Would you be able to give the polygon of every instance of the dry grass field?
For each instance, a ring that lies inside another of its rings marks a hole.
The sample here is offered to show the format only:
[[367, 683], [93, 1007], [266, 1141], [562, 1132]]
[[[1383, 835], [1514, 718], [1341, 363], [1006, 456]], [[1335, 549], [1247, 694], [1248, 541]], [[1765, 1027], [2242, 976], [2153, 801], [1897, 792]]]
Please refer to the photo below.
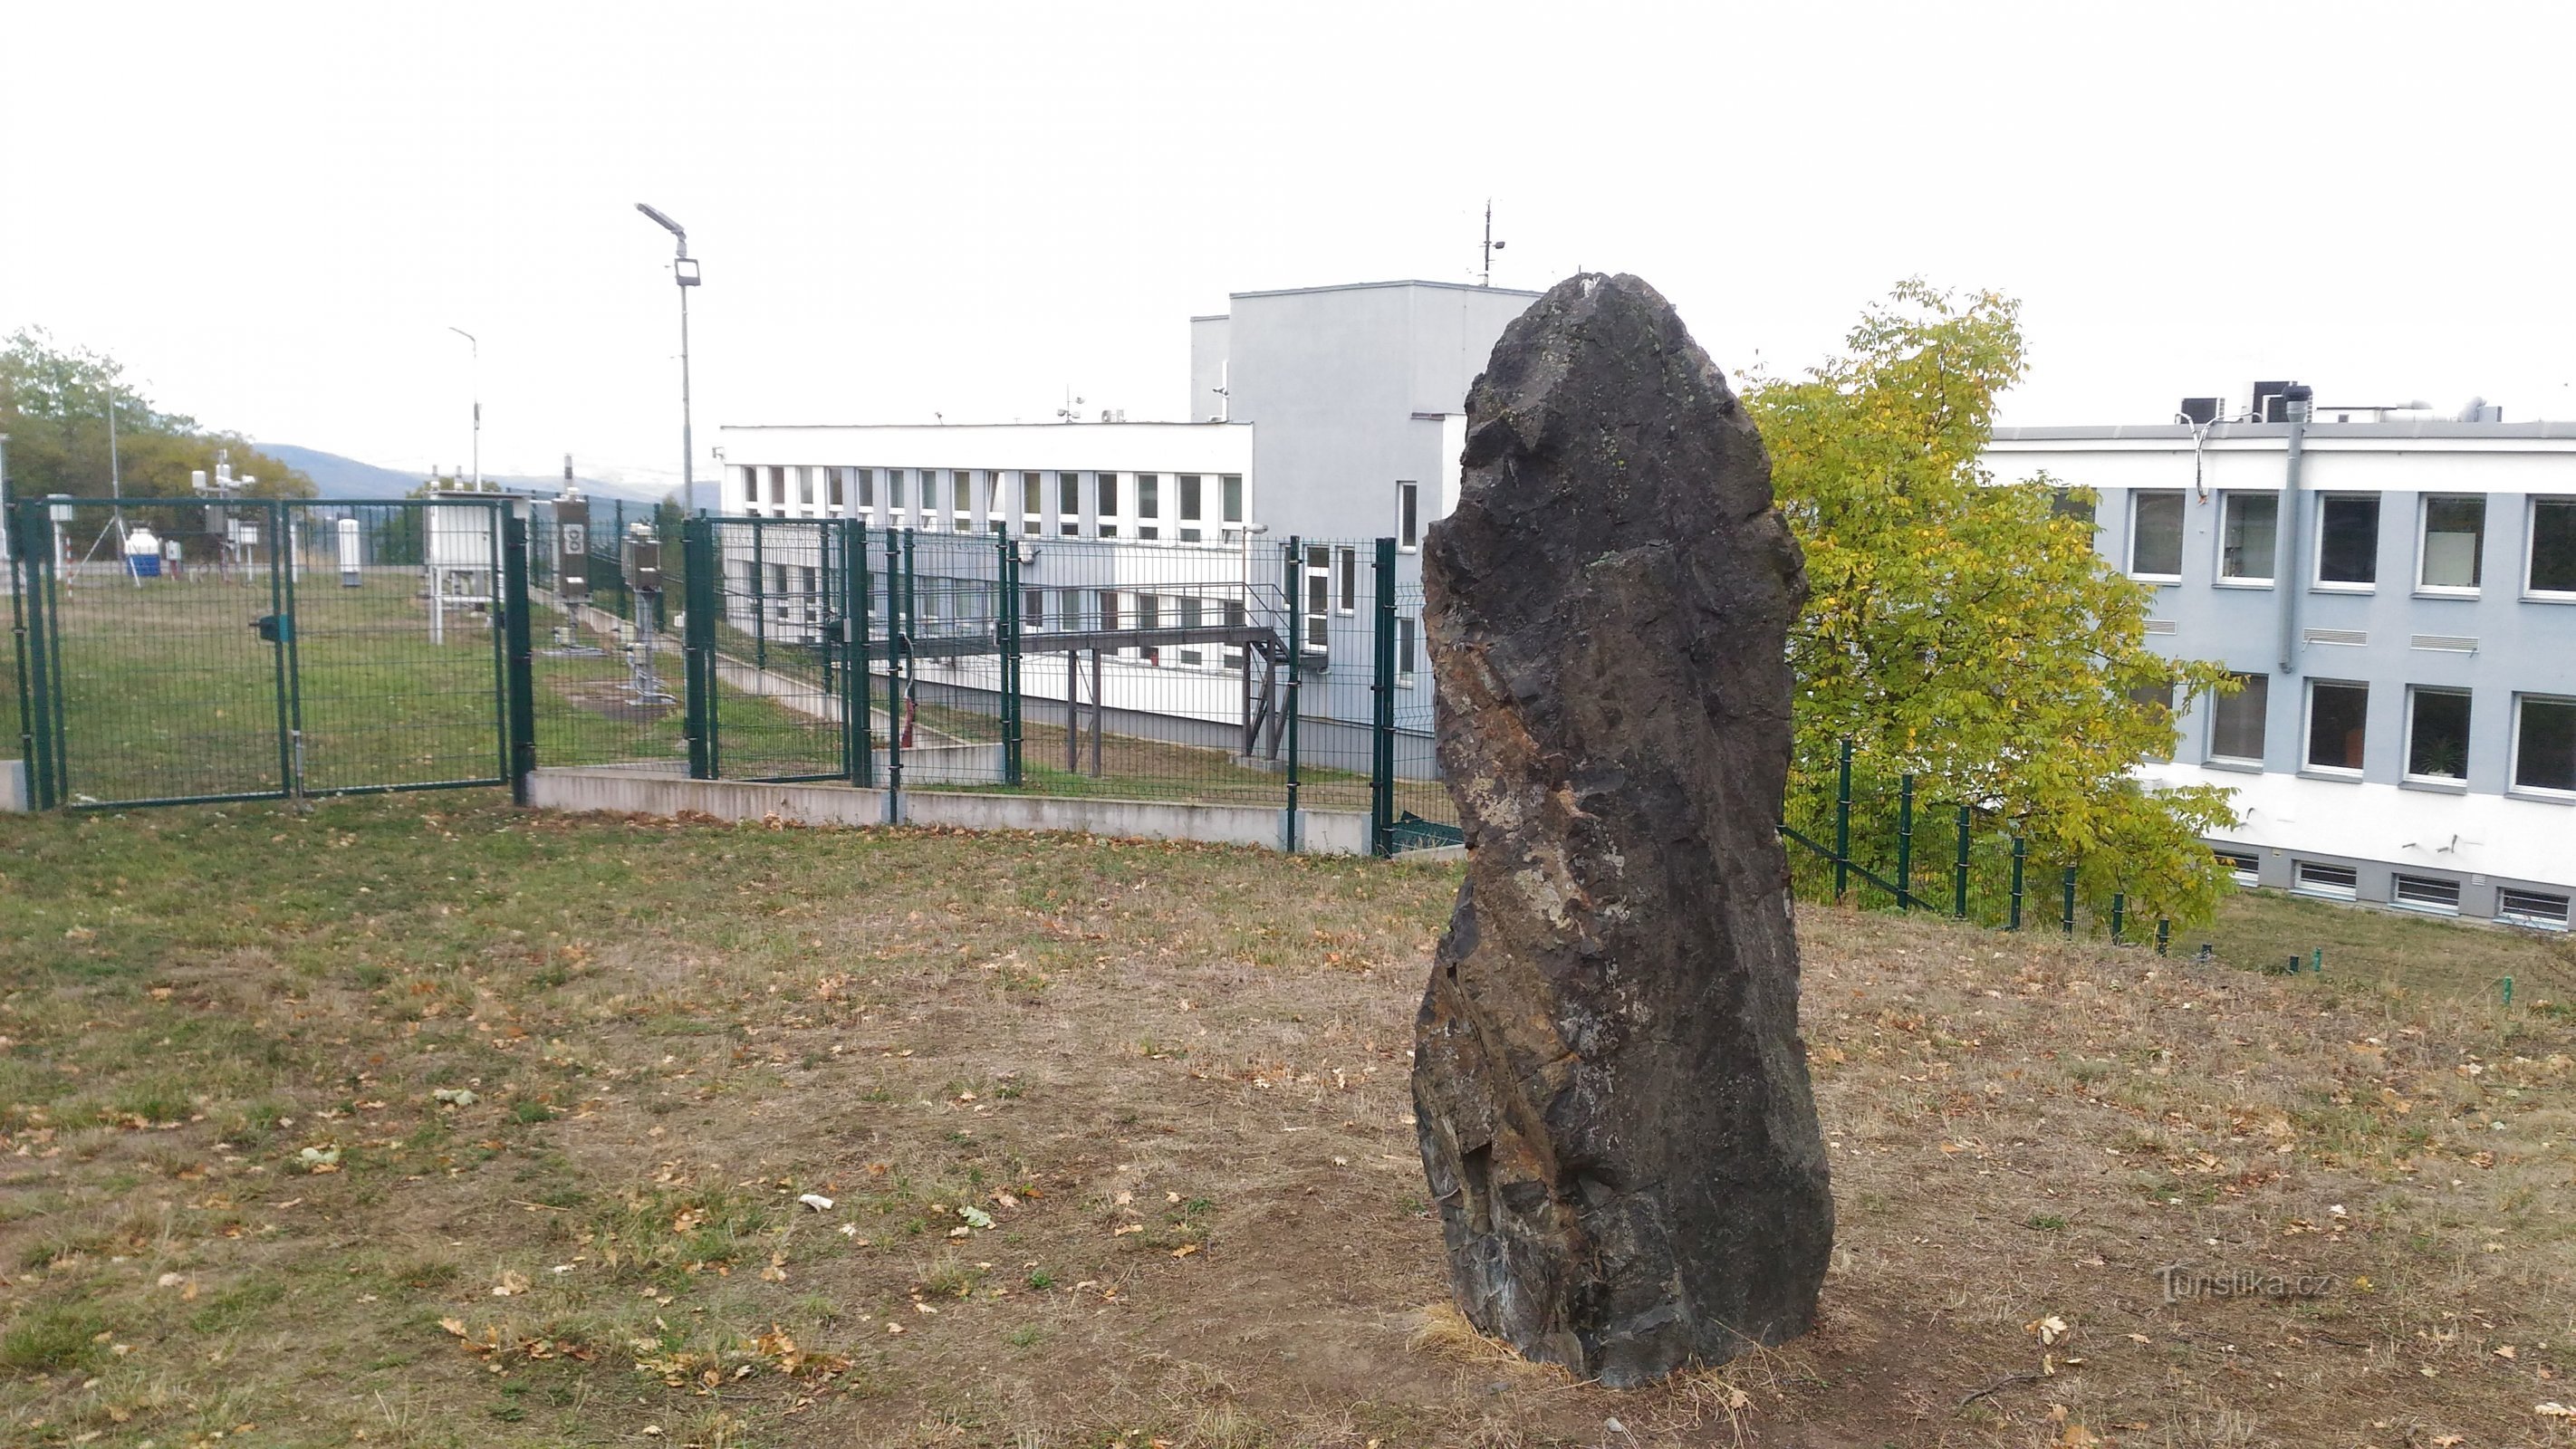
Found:
[[[266, 807], [0, 821], [0, 1444], [46, 1445], [1206, 1446], [2457, 1446], [2575, 1443], [2576, 1298], [2573, 958], [2560, 944], [2415, 921], [2332, 948], [2326, 977], [2268, 978], [2224, 961], [2318, 929], [2281, 902], [2232, 907], [2218, 965], [1884, 916], [1805, 909], [1806, 1024], [1834, 1166], [1840, 1243], [1815, 1335], [1648, 1391], [1609, 1393], [1509, 1359], [1456, 1322], [1407, 1118], [1407, 1047], [1418, 982], [1456, 880], [1450, 870], [1055, 837], [800, 831], [532, 815], [456, 795], [334, 803], [305, 818]], [[2522, 985], [2510, 1010], [2478, 984], [2510, 970]]]

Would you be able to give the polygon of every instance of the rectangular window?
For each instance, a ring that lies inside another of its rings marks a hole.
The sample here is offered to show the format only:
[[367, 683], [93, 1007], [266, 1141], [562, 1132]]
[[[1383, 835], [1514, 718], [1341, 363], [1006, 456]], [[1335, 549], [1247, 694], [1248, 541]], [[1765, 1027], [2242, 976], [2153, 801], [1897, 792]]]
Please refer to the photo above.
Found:
[[2576, 699], [2518, 696], [2512, 775], [2514, 789], [2576, 795]]
[[2222, 494], [2222, 537], [2219, 575], [2222, 581], [2270, 583], [2274, 578], [2277, 553], [2278, 494], [2231, 492]]
[[2576, 499], [2535, 499], [2531, 507], [2526, 583], [2528, 593], [2576, 599]]
[[2406, 774], [2411, 779], [2454, 783], [2465, 781], [2472, 697], [2467, 691], [2410, 687]]
[[2179, 580], [2182, 549], [2184, 505], [2181, 491], [2142, 490], [2132, 494], [2132, 523], [2129, 573], [2139, 578]]
[[1159, 538], [1160, 496], [1160, 482], [1158, 474], [1137, 474], [1136, 479], [1136, 499], [1140, 538], [1150, 539]]
[[1336, 558], [1339, 611], [1345, 615], [1354, 614], [1356, 603], [1356, 552], [1354, 548], [1345, 547], [1337, 550]]
[[1397, 621], [1396, 654], [1396, 669], [1399, 686], [1411, 687], [1416, 673], [1416, 621], [1410, 617], [1399, 617]]
[[735, 470], [740, 483], [741, 502], [748, 508], [758, 503], [758, 468], [750, 466], [743, 466]]
[[2305, 861], [2294, 862], [2294, 889], [2297, 893], [2343, 900], [2357, 900], [2358, 877], [2355, 868]]
[[1239, 475], [1221, 475], [1221, 486], [1222, 522], [1228, 524], [1241, 524], [1244, 520], [1244, 479]]
[[1204, 520], [1203, 503], [1203, 475], [1177, 474], [1179, 501], [1179, 517], [1184, 522], [1200, 522]]
[[2500, 887], [2497, 893], [2496, 919], [2509, 923], [2563, 931], [2569, 925], [2569, 897], [2562, 895]]
[[2457, 915], [2459, 908], [2461, 890], [2457, 881], [2433, 878], [2398, 875], [2392, 879], [2391, 902], [2398, 906], [2442, 914]]
[[[1228, 629], [1240, 629], [1246, 626], [1248, 615], [1247, 605], [1239, 599], [1228, 599], [1223, 606], [1223, 622]], [[1246, 656], [1244, 646], [1229, 642], [1223, 648], [1221, 662], [1226, 669], [1237, 670], [1244, 666]]]
[[1098, 512], [1104, 519], [1120, 514], [1119, 474], [1104, 472], [1096, 475]]
[[1042, 631], [1046, 628], [1045, 590], [1036, 588], [1024, 589], [1023, 614], [1022, 625], [1029, 631]]
[[1100, 609], [1100, 629], [1113, 631], [1120, 628], [1120, 617], [1119, 596], [1116, 590], [1101, 590], [1098, 594]]
[[1058, 473], [1058, 513], [1063, 532], [1070, 534], [1078, 531], [1078, 522], [1082, 513], [1080, 473], [1063, 471]]
[[2252, 888], [2260, 885], [2260, 869], [2258, 857], [2250, 852], [2219, 850], [2214, 852], [2221, 865], [2228, 869], [2234, 882], [2242, 887]]
[[857, 507], [865, 511], [873, 511], [876, 502], [875, 493], [875, 470], [868, 468], [853, 469]]
[[951, 510], [957, 533], [973, 532], [974, 491], [972, 471], [951, 471]]
[[2418, 586], [2426, 591], [2473, 592], [2480, 587], [2486, 501], [2482, 496], [2433, 496], [2423, 499]]
[[2361, 588], [2375, 584], [2379, 523], [2379, 497], [2374, 494], [2358, 495], [2324, 495], [2320, 500], [2317, 583]]
[[815, 502], [815, 492], [813, 476], [816, 470], [809, 466], [799, 466], [794, 469], [798, 506], [809, 507]]
[[831, 467], [825, 470], [827, 481], [827, 507], [836, 513], [846, 511], [845, 468]]
[[1419, 546], [1419, 512], [1418, 505], [1419, 487], [1416, 482], [1399, 480], [1397, 484], [1397, 540], [1399, 549], [1410, 551]]
[[1024, 532], [1036, 533], [1041, 526], [1043, 507], [1042, 473], [1033, 470], [1021, 472], [1021, 505]]
[[1330, 549], [1320, 546], [1311, 546], [1307, 549], [1306, 570], [1306, 647], [1313, 651], [1329, 651]]
[[2357, 773], [2363, 768], [2368, 696], [2367, 684], [2323, 681], [2310, 682], [2305, 764], [2311, 769]]
[[2173, 757], [2174, 730], [2171, 686], [2143, 685], [2128, 691], [2128, 698], [2154, 723], [2162, 728], [2162, 744], [2152, 749], [2146, 758], [2158, 762], [2169, 762]]
[[[1202, 627], [1202, 600], [1196, 595], [1183, 595], [1176, 599], [1178, 626], [1185, 629], [1196, 629]], [[1201, 648], [1192, 645], [1179, 648], [1178, 663], [1187, 666], [1197, 666], [1203, 664], [1205, 656]]]
[[786, 500], [786, 469], [782, 466], [772, 466], [767, 469], [769, 502], [775, 507], [784, 508]]
[[2268, 675], [2255, 673], [2233, 675], [2240, 687], [2231, 693], [2217, 695], [2213, 697], [2210, 758], [2260, 765], [2265, 757], [2266, 720], [2268, 709]]
[[[889, 469], [886, 474], [888, 495], [888, 506], [891, 512], [898, 513], [907, 508], [907, 469]], [[889, 517], [888, 527], [899, 526], [899, 520]]]

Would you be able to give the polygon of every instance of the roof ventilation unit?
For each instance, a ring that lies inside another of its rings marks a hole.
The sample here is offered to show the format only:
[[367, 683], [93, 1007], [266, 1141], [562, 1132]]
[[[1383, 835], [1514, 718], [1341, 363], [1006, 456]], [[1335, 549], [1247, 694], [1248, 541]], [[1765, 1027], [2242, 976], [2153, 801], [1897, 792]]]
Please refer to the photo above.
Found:
[[2190, 425], [2207, 426], [2220, 421], [2224, 399], [2216, 396], [2183, 397], [2177, 413], [2177, 420]]

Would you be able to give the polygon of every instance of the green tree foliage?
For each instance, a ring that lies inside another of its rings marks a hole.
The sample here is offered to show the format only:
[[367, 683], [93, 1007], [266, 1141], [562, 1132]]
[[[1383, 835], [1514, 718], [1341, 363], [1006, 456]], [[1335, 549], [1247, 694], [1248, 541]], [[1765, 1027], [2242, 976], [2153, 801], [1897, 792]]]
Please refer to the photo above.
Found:
[[260, 452], [241, 434], [204, 429], [191, 417], [159, 410], [127, 381], [121, 363], [83, 348], [60, 346], [44, 329], [23, 329], [0, 345], [0, 432], [9, 435], [7, 462], [11, 494], [20, 498], [59, 493], [89, 498], [110, 493], [109, 403], [115, 403], [117, 473], [128, 496], [183, 497], [189, 495], [191, 471], [213, 472], [218, 451], [226, 452], [236, 474], [256, 477], [253, 496], [310, 497], [316, 492], [309, 477]]
[[1855, 742], [1855, 855], [1866, 838], [1880, 867], [1891, 861], [1899, 776], [1914, 774], [1918, 788], [1917, 889], [1945, 905], [1955, 806], [1975, 808], [1981, 860], [1992, 861], [2009, 831], [2027, 836], [2033, 911], [2054, 914], [2059, 868], [2076, 865], [2084, 904], [2107, 917], [2114, 893], [2125, 893], [2132, 918], [2200, 922], [2213, 913], [2227, 879], [2200, 837], [2233, 821], [2224, 790], [2152, 788], [2131, 774], [2136, 762], [2169, 755], [2175, 738], [2171, 701], [2225, 686], [2216, 664], [2164, 659], [2144, 646], [2149, 589], [2116, 573], [2094, 549], [2090, 493], [2053, 487], [2046, 477], [1998, 483], [1981, 464], [1997, 395], [2025, 369], [2017, 303], [1989, 292], [1961, 298], [1911, 280], [1865, 314], [1841, 355], [1797, 379], [1749, 378], [1746, 398], [1771, 454], [1779, 504], [1802, 543], [1813, 594], [1790, 644], [1799, 693], [1789, 823], [1818, 840], [1831, 841], [1839, 740]]

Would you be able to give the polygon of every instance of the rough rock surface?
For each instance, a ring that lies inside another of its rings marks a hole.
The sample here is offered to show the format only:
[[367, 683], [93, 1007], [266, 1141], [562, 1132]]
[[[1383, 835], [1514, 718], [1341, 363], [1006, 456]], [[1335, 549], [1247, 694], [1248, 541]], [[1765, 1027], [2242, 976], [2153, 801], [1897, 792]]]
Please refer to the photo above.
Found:
[[1797, 547], [1773, 507], [1767, 458], [1753, 424], [1666, 301], [1636, 277], [1582, 275], [1558, 285], [1506, 330], [1470, 397], [1462, 498], [1425, 540], [1426, 629], [1437, 686], [1439, 756], [1466, 828], [1468, 873], [1417, 1021], [1413, 1083], [1421, 1152], [1442, 1220], [1458, 1303], [1473, 1323], [1530, 1356], [1621, 1386], [1795, 1336], [1809, 1328], [1833, 1238], [1827, 1171], [1797, 1023], [1798, 964], [1778, 821], [1791, 745], [1786, 630], [1807, 588]]

